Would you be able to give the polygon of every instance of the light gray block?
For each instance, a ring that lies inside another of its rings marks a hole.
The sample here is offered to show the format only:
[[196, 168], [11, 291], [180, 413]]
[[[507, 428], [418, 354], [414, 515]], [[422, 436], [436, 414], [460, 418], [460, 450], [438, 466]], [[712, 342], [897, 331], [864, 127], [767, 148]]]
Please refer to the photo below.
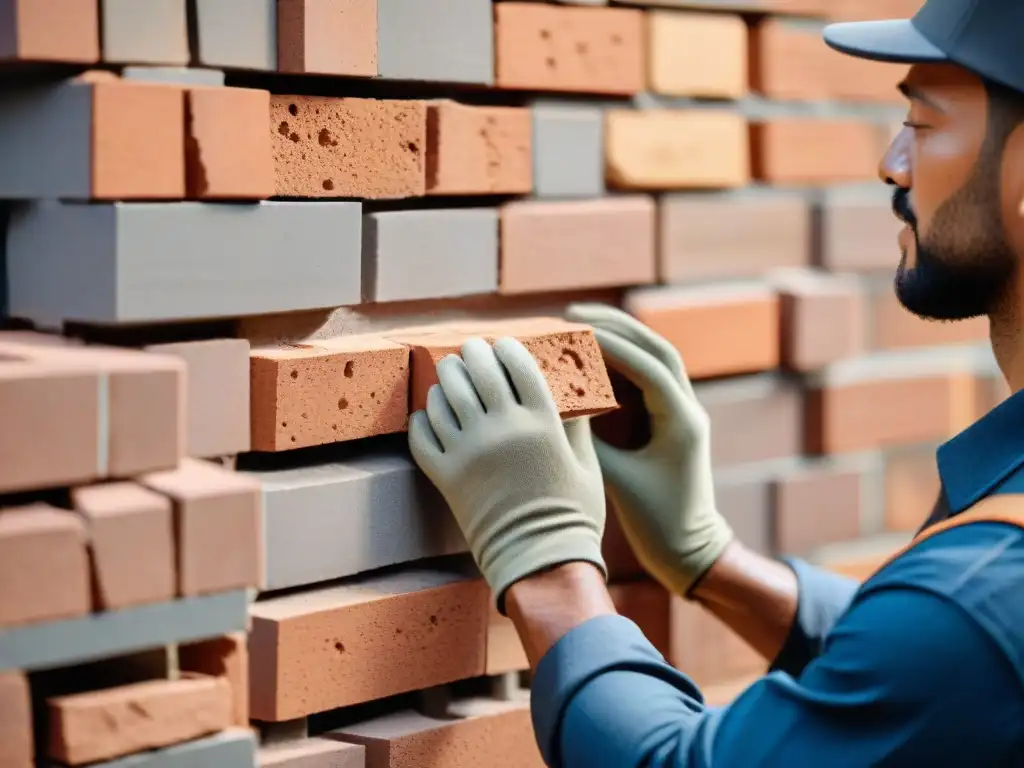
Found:
[[187, 65], [189, 61], [187, 6], [186, 0], [102, 0], [101, 19], [101, 37], [103, 48], [103, 60], [110, 63], [121, 63]]
[[220, 70], [179, 67], [129, 66], [122, 70], [122, 78], [128, 80], [202, 86], [225, 86], [225, 74]]
[[453, 297], [496, 292], [498, 284], [498, 215], [495, 209], [474, 208], [469, 209], [419, 210], [374, 213], [364, 217], [363, 254], [363, 301], [393, 301]]
[[252, 472], [263, 483], [264, 540], [266, 548], [267, 590], [276, 590], [350, 576], [371, 570], [425, 558], [466, 552], [466, 543], [443, 499], [407, 456], [397, 453], [378, 453], [275, 471]]
[[491, 0], [378, 0], [378, 49], [379, 77], [387, 79], [473, 83], [491, 85], [494, 80], [493, 10]]
[[603, 160], [603, 114], [599, 108], [582, 106], [556, 106], [538, 105], [533, 107], [533, 164], [534, 194], [540, 197], [569, 198], [601, 196], [605, 190]]
[[[156, 750], [148, 751], [101, 763], [91, 764], [90, 768], [256, 768], [257, 743], [253, 731], [240, 728], [233, 728], [214, 735]], [[45, 763], [50, 768], [60, 768], [56, 763]]]
[[0, 670], [19, 669], [29, 671], [64, 666], [184, 642], [197, 641], [247, 629], [249, 596], [245, 589], [93, 614], [74, 619], [30, 625], [0, 630]]
[[361, 204], [356, 202], [261, 202], [256, 204], [222, 204], [193, 202], [88, 204], [43, 202], [23, 207], [12, 217], [8, 233], [9, 308], [12, 315], [53, 327], [66, 320], [99, 323], [131, 323], [239, 316], [334, 307], [360, 302]]
[[195, 0], [197, 40], [197, 49], [194, 53], [198, 62], [206, 66], [265, 71], [277, 71], [277, 0]]

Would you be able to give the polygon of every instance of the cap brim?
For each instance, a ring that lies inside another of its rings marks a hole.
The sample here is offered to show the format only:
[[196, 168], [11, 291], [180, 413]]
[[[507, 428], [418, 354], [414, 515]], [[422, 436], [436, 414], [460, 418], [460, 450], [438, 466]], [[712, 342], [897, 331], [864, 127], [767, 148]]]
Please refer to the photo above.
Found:
[[949, 61], [947, 55], [924, 37], [914, 26], [909, 19], [857, 22], [849, 22], [832, 24], [825, 27], [823, 34], [826, 44], [839, 52], [860, 58], [883, 62], [912, 64]]

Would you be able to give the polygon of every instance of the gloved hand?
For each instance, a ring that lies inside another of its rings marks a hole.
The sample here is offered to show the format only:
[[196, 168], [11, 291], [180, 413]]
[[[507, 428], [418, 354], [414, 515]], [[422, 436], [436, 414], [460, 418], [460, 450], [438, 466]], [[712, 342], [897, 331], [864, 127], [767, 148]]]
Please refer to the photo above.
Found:
[[588, 418], [563, 422], [537, 362], [518, 340], [504, 337], [491, 346], [478, 337], [464, 343], [460, 356], [448, 355], [436, 365], [439, 383], [429, 389], [425, 409], [413, 413], [409, 427], [409, 442], [413, 458], [439, 490], [454, 513], [478, 565], [496, 597], [499, 611], [504, 612], [504, 591], [519, 580], [552, 566], [577, 561], [589, 561], [608, 575], [600, 550], [605, 520], [605, 498], [600, 470], [592, 443]]
[[640, 389], [651, 421], [651, 440], [643, 448], [633, 451], [622, 450], [593, 437], [608, 493], [617, 508], [623, 532], [642, 566], [668, 589], [683, 596], [715, 562], [733, 538], [733, 531], [715, 507], [710, 451], [710, 418], [697, 400], [679, 353], [665, 340], [631, 316], [613, 307], [594, 304], [578, 304], [568, 307], [568, 319], [593, 326], [607, 364], [622, 373]]

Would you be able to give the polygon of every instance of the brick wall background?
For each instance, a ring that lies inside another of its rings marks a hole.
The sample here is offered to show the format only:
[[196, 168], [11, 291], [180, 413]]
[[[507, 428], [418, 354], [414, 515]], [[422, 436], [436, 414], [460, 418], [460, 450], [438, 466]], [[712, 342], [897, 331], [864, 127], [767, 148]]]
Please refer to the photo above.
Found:
[[[924, 519], [937, 493], [933, 448], [1006, 396], [988, 349], [986, 323], [928, 324], [901, 310], [892, 292], [898, 226], [875, 167], [904, 114], [895, 86], [902, 69], [843, 58], [820, 42], [827, 20], [908, 16], [920, 0], [631, 0], [566, 3], [448, 0], [0, 0], [0, 185], [5, 325], [0, 350], [0, 766], [23, 768], [48, 759], [79, 766], [152, 749], [152, 765], [410, 768], [540, 766], [528, 716], [526, 662], [511, 624], [497, 615], [441, 499], [410, 462], [402, 432], [430, 382], [434, 362], [469, 334], [517, 334], [542, 362], [564, 413], [608, 408], [614, 392], [623, 408], [596, 421], [607, 434], [640, 438], [634, 391], [606, 373], [589, 330], [557, 320], [567, 301], [598, 300], [623, 306], [679, 347], [712, 419], [718, 503], [746, 543], [767, 553], [801, 555], [856, 575], [904, 542]], [[701, 609], [670, 597], [640, 571], [611, 516], [605, 544], [617, 605], [716, 702], [726, 701], [766, 664]]]

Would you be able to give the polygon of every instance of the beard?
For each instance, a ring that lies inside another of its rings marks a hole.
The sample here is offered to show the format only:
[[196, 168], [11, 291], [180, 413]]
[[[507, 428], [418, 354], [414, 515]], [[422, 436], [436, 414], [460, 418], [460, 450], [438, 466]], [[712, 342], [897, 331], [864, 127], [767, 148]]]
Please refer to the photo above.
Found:
[[904, 249], [895, 278], [895, 293], [903, 307], [920, 318], [943, 321], [957, 321], [990, 314], [1002, 297], [1015, 274], [1017, 262], [1015, 254], [1007, 239], [1001, 213], [998, 164], [979, 161], [969, 181], [939, 208], [929, 229], [922, 235], [909, 200], [909, 190], [900, 187], [893, 193], [893, 212], [908, 225], [913, 235], [916, 253], [915, 266], [908, 266], [908, 254]]

